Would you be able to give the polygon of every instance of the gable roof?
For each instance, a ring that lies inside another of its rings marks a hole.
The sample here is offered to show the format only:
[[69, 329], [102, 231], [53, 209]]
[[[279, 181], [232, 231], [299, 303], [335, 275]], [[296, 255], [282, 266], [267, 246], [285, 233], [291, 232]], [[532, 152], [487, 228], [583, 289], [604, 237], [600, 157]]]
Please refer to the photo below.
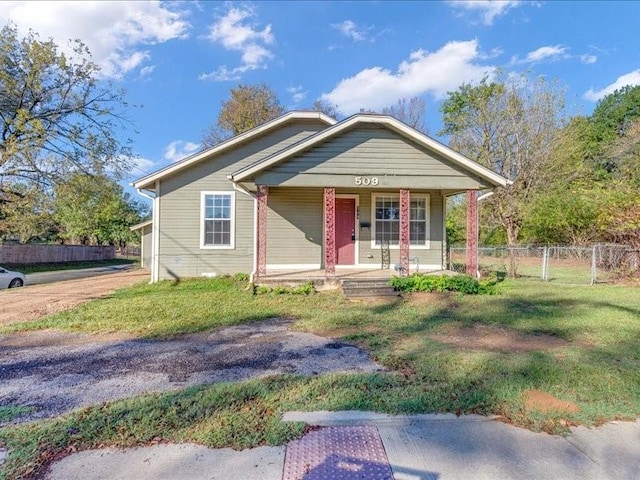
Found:
[[369, 114], [356, 114], [284, 149], [239, 170], [230, 175], [229, 179], [235, 182], [245, 181], [256, 174], [288, 159], [306, 150], [314, 147], [330, 139], [338, 136], [342, 133], [359, 124], [373, 124], [383, 126], [422, 146], [438, 153], [448, 160], [466, 170], [475, 174], [496, 186], [507, 186], [511, 181], [422, 133], [410, 127], [404, 123], [390, 116]]
[[336, 120], [320, 112], [308, 111], [292, 111], [227, 140], [215, 146], [196, 153], [170, 165], [138, 179], [130, 184], [135, 188], [143, 188], [151, 186], [156, 181], [193, 165], [208, 158], [213, 155], [221, 154], [253, 139], [258, 136], [296, 120], [319, 120], [331, 126], [337, 123]]

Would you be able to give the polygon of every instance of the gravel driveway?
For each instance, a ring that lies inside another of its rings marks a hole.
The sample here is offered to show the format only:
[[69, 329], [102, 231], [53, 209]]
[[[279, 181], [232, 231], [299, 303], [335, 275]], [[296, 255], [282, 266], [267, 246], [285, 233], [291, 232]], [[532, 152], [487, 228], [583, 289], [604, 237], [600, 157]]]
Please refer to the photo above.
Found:
[[308, 375], [342, 371], [370, 372], [383, 370], [380, 366], [369, 359], [366, 353], [356, 347], [307, 333], [290, 331], [290, 321], [274, 319], [266, 321], [195, 334], [171, 340], [134, 340], [101, 338], [93, 336], [50, 331], [29, 332], [0, 336], [0, 405], [32, 407], [34, 411], [18, 421], [54, 416], [86, 405], [152, 392], [166, 391], [199, 384], [223, 381], [235, 381], [274, 374], [289, 373]]
[[37, 319], [50, 314], [70, 309], [83, 303], [106, 296], [118, 289], [137, 283], [148, 281], [149, 273], [142, 269], [132, 269], [103, 275], [96, 277], [62, 281], [40, 285], [29, 285], [25, 287], [0, 291], [0, 325]]

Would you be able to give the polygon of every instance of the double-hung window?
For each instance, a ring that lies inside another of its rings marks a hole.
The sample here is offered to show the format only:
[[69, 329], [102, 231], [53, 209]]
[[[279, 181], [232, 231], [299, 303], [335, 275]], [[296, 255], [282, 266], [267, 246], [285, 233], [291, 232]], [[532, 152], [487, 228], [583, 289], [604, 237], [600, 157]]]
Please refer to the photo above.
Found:
[[202, 192], [201, 197], [201, 248], [234, 248], [234, 218], [235, 192]]
[[[373, 205], [373, 215], [374, 225], [372, 239], [372, 247], [380, 246], [383, 242], [388, 244], [391, 248], [399, 246], [400, 218], [400, 201], [399, 196], [383, 194], [385, 195], [373, 195], [372, 201]], [[418, 248], [429, 248], [429, 196], [422, 194], [412, 194], [410, 198], [410, 246]]]

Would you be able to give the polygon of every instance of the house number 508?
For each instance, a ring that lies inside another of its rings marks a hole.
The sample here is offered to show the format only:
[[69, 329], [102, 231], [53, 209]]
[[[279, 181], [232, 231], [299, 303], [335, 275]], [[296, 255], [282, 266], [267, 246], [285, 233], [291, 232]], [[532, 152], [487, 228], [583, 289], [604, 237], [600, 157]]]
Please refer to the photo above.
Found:
[[379, 183], [379, 179], [376, 177], [370, 177], [356, 176], [355, 179], [355, 185], [362, 186], [377, 186]]

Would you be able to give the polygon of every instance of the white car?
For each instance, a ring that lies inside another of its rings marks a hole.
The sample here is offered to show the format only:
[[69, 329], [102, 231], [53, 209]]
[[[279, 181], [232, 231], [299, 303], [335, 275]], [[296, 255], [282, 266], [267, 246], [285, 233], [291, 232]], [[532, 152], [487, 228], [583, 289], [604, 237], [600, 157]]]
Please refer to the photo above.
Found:
[[0, 289], [21, 287], [26, 283], [25, 277], [22, 273], [14, 271], [10, 271], [0, 266]]

